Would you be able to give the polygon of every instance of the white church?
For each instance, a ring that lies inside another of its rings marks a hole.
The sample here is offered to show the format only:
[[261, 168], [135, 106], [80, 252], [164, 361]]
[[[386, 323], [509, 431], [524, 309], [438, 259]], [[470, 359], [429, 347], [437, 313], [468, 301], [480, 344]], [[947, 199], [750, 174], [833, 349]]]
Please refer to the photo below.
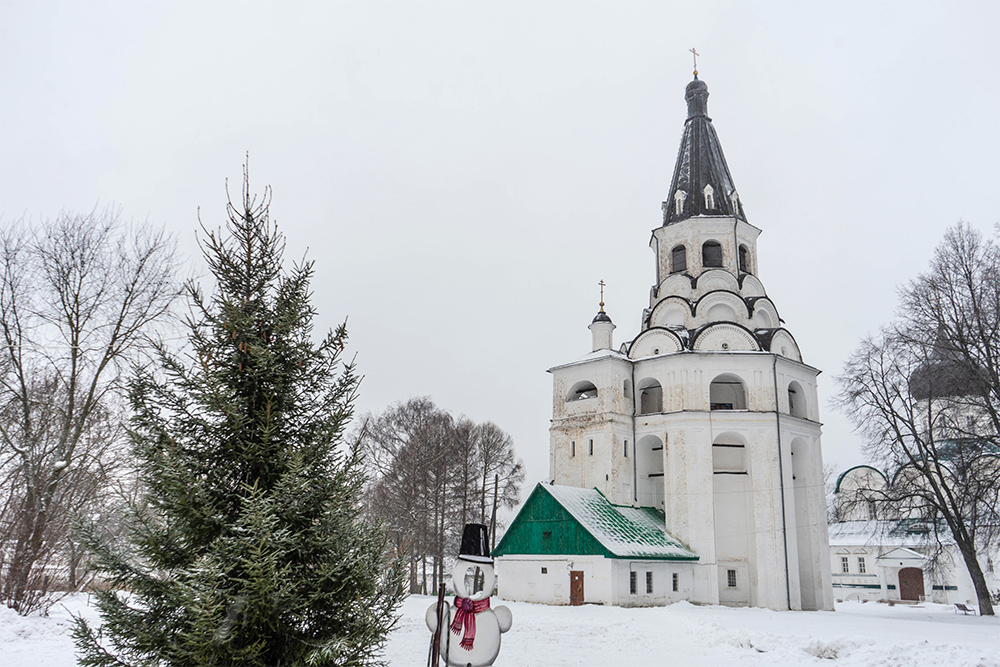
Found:
[[581, 359], [553, 367], [553, 409], [550, 433], [550, 480], [535, 488], [495, 550], [501, 596], [507, 599], [554, 604], [660, 605], [683, 599], [701, 603], [757, 606], [780, 610], [833, 609], [816, 380], [820, 370], [806, 364], [758, 276], [757, 239], [761, 230], [748, 222], [707, 110], [708, 88], [695, 74], [685, 93], [688, 113], [661, 224], [651, 231], [656, 277], [638, 334], [616, 348], [613, 342], [614, 325], [602, 306], [591, 324], [593, 350]]

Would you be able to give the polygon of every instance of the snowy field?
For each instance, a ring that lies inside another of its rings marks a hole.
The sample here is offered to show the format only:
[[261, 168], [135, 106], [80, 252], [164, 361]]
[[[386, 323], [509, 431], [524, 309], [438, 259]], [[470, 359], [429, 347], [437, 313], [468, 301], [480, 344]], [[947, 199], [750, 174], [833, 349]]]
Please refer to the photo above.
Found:
[[[554, 607], [506, 602], [513, 612], [514, 626], [504, 637], [497, 667], [611, 666], [624, 665], [718, 666], [743, 665], [780, 666], [825, 665], [897, 667], [1000, 667], [1000, 623], [999, 619], [956, 615], [949, 605], [889, 606], [881, 603], [838, 603], [836, 612], [775, 612], [764, 610], [693, 606], [685, 602], [662, 608], [624, 609], [593, 606]], [[67, 667], [75, 664], [69, 628], [69, 611], [95, 619], [84, 594], [55, 605], [48, 618], [22, 618], [0, 606], [0, 665], [7, 667]], [[386, 653], [393, 667], [425, 667], [429, 636], [422, 617], [432, 599], [414, 595], [403, 604], [401, 621], [389, 640]]]

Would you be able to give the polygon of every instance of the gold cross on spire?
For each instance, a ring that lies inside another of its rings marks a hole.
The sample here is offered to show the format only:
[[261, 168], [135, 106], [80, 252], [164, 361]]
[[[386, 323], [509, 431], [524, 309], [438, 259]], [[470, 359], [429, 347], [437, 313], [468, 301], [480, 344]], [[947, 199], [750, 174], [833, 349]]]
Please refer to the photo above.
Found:
[[604, 312], [604, 296], [603, 298], [605, 283], [602, 278], [598, 283], [600, 287], [601, 292], [600, 303], [600, 312]]
[[696, 76], [698, 75], [697, 66], [697, 57], [698, 55], [695, 48], [692, 48], [688, 50], [693, 54], [694, 68], [694, 75]]

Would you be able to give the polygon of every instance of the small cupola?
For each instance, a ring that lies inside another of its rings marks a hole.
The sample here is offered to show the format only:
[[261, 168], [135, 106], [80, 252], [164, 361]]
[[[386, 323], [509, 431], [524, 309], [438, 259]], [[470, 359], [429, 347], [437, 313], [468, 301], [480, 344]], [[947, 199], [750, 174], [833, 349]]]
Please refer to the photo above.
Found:
[[603, 349], [612, 349], [613, 341], [613, 331], [616, 327], [604, 309], [603, 293], [604, 281], [600, 281], [601, 291], [601, 300], [599, 306], [599, 311], [588, 328], [592, 331], [592, 351], [597, 351]]

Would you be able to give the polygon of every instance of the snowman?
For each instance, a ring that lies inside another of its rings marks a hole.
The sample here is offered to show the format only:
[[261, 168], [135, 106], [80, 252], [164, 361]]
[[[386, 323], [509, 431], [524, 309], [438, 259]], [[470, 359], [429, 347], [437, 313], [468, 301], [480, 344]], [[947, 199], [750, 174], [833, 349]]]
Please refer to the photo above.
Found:
[[[447, 665], [457, 667], [486, 667], [492, 665], [498, 656], [501, 642], [501, 634], [508, 631], [512, 624], [512, 614], [506, 606], [490, 607], [490, 595], [495, 583], [493, 560], [489, 557], [486, 525], [480, 524], [466, 524], [464, 531], [459, 556], [452, 572], [452, 582], [456, 595], [454, 603], [444, 611], [444, 632], [449, 633], [449, 637], [441, 636], [441, 647], [448, 647], [445, 656]], [[436, 632], [438, 623], [438, 603], [434, 602], [426, 613], [426, 622], [432, 633]], [[477, 591], [477, 579], [483, 583], [482, 588]]]

